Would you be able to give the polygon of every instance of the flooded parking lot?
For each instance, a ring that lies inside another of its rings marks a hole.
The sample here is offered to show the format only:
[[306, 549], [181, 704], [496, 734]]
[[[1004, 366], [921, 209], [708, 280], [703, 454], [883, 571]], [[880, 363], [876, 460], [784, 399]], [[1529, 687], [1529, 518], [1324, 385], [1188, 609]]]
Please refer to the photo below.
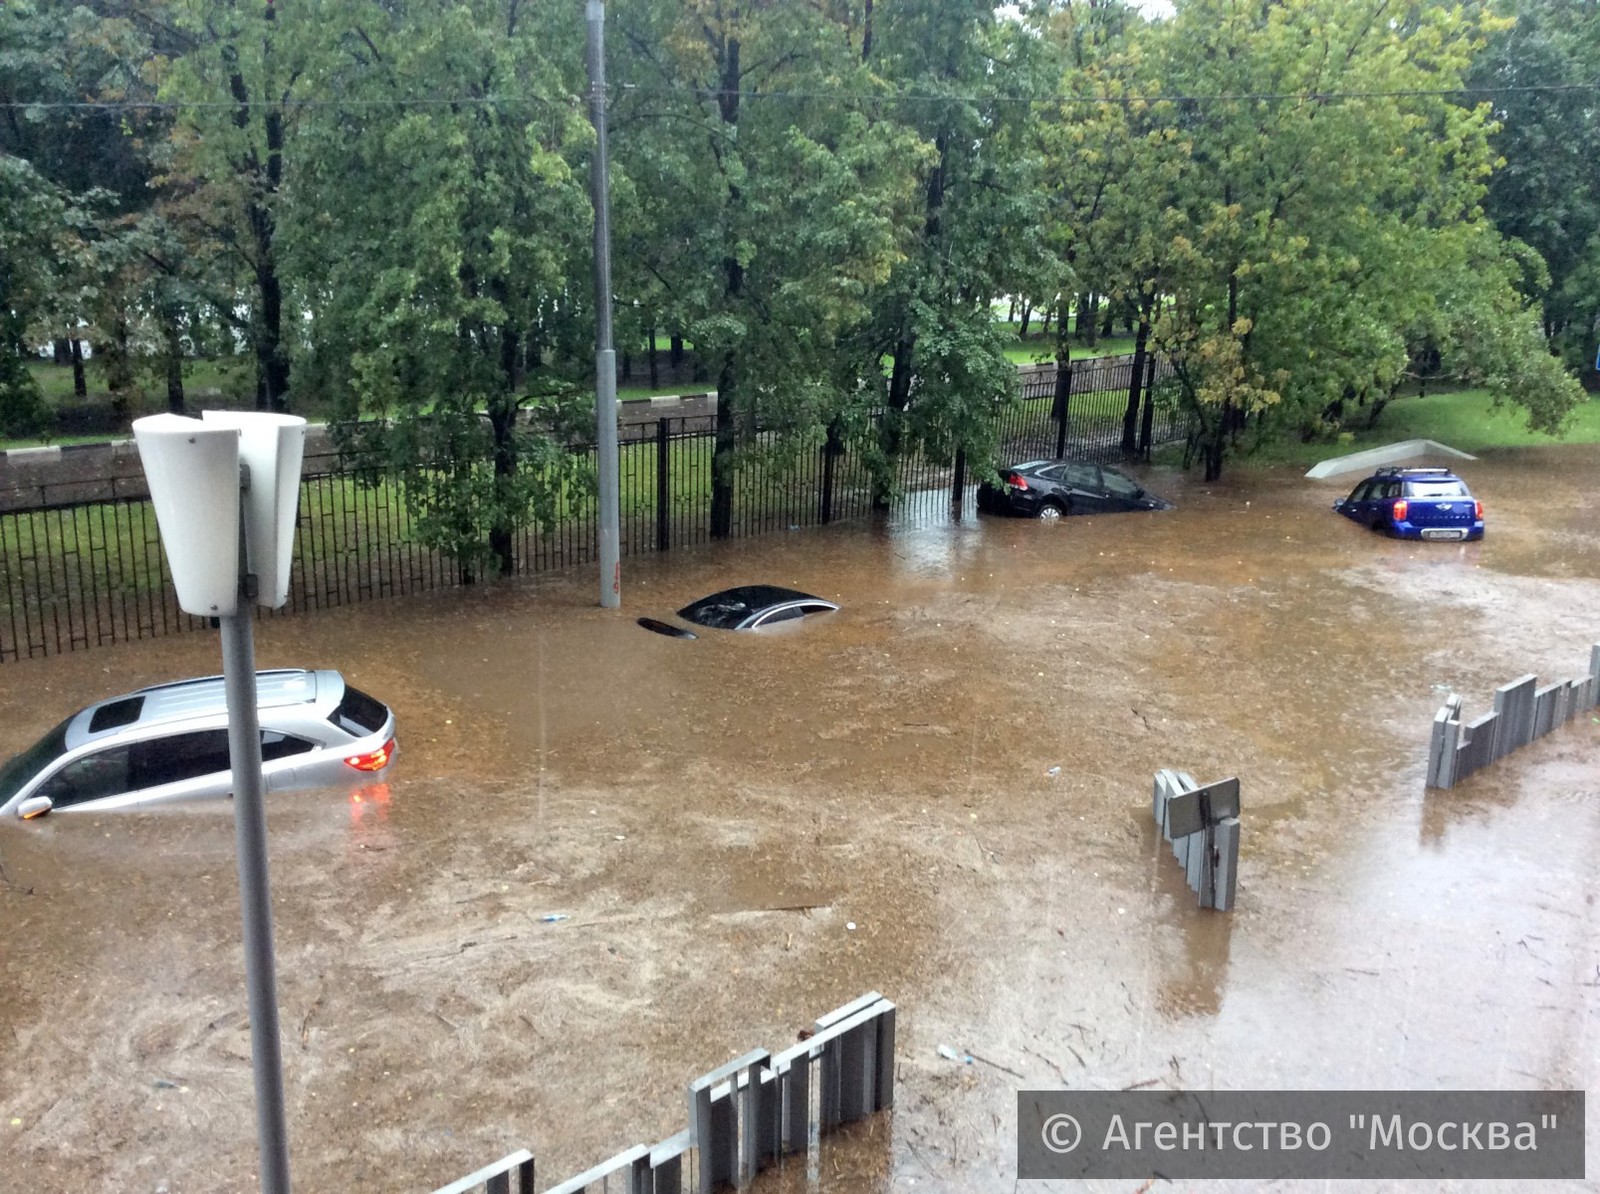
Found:
[[[542, 1186], [684, 1126], [684, 1083], [746, 1049], [785, 1045], [818, 1014], [872, 988], [900, 1003], [898, 1107], [829, 1156], [826, 1190], [1012, 1190], [1016, 1088], [1586, 1088], [1600, 1078], [1600, 725], [1587, 715], [1447, 792], [1424, 790], [1429, 724], [1447, 689], [1482, 713], [1497, 686], [1530, 671], [1546, 682], [1582, 674], [1600, 631], [1600, 448], [1511, 451], [1463, 467], [1490, 519], [1482, 544], [1415, 544], [1380, 539], [1328, 511], [1349, 485], [1241, 472], [1214, 486], [1158, 470], [1143, 479], [1179, 508], [1162, 514], [828, 529], [625, 563], [623, 610], [599, 610], [592, 571], [262, 623], [256, 639], [260, 666], [331, 666], [396, 709], [402, 754], [387, 784], [271, 798], [269, 816], [291, 1159], [297, 1189], [428, 1191], [522, 1145], [537, 1152]], [[0, 827], [0, 1190], [246, 1191], [255, 1187], [255, 1142], [232, 824], [226, 804], [138, 814], [62, 815]], [[0, 754], [14, 752], [79, 705], [147, 683], [219, 670], [217, 639], [197, 634], [0, 667]], [[1149, 822], [1150, 777], [1160, 766], [1242, 781], [1244, 826], [1237, 910], [1202, 913]], [[787, 583], [841, 603], [840, 612], [761, 634], [668, 639], [634, 625], [729, 583]], [[940, 1058], [939, 1044], [981, 1059], [968, 1066]]]

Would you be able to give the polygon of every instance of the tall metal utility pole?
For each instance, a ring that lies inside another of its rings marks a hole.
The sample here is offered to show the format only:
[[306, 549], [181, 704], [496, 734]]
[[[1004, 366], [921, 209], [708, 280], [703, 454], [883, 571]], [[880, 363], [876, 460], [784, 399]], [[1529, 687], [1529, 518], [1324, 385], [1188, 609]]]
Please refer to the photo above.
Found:
[[134, 420], [133, 430], [181, 610], [194, 615], [216, 617], [221, 633], [249, 1017], [262, 1194], [291, 1194], [271, 911], [252, 606], [282, 607], [288, 600], [306, 419], [282, 414], [206, 411], [202, 420], [167, 413]]
[[597, 139], [591, 181], [594, 216], [594, 242], [596, 305], [596, 404], [599, 504], [597, 529], [600, 564], [600, 605], [616, 609], [621, 603], [619, 508], [619, 481], [615, 355], [613, 344], [609, 217], [607, 127], [604, 63], [604, 0], [587, 0], [587, 61], [590, 90], [590, 112]]
[[[253, 611], [241, 600], [242, 609], [236, 615], [220, 617], [234, 806], [253, 1071], [260, 1164], [260, 1188], [263, 1194], [290, 1194], [290, 1183], [268, 865], [253, 630]], [[248, 579], [241, 574], [241, 595], [254, 599], [255, 593], [243, 593]]]

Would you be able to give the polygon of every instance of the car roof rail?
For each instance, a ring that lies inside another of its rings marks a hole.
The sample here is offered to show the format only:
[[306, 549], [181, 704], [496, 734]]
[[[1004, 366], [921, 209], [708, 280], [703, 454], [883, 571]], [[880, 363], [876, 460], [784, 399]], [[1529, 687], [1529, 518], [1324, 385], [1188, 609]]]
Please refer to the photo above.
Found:
[[1393, 477], [1424, 475], [1452, 475], [1452, 470], [1447, 467], [1427, 467], [1392, 466], [1377, 469], [1374, 476]]

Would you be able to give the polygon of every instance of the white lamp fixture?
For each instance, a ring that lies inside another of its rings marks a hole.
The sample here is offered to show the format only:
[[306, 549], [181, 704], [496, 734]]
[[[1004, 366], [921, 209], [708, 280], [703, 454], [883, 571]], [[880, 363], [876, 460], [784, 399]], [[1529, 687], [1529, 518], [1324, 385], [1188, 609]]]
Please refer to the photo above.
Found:
[[239, 433], [239, 460], [250, 468], [250, 486], [242, 495], [248, 571], [257, 577], [257, 603], [270, 608], [282, 608], [288, 597], [301, 472], [306, 432], [306, 420], [298, 416], [266, 413], [206, 410], [202, 415], [205, 427], [236, 428]]
[[190, 614], [207, 617], [233, 617], [238, 611], [240, 531], [240, 430], [173, 414], [162, 414], [136, 419], [132, 426], [181, 609]]

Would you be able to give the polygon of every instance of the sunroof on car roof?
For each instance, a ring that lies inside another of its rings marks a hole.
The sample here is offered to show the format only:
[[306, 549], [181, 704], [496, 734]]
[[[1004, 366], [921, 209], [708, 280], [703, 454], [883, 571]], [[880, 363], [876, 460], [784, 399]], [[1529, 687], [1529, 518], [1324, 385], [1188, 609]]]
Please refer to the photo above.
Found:
[[95, 733], [127, 726], [137, 721], [142, 710], [145, 698], [141, 695], [112, 701], [100, 706], [91, 717], [87, 732]]

